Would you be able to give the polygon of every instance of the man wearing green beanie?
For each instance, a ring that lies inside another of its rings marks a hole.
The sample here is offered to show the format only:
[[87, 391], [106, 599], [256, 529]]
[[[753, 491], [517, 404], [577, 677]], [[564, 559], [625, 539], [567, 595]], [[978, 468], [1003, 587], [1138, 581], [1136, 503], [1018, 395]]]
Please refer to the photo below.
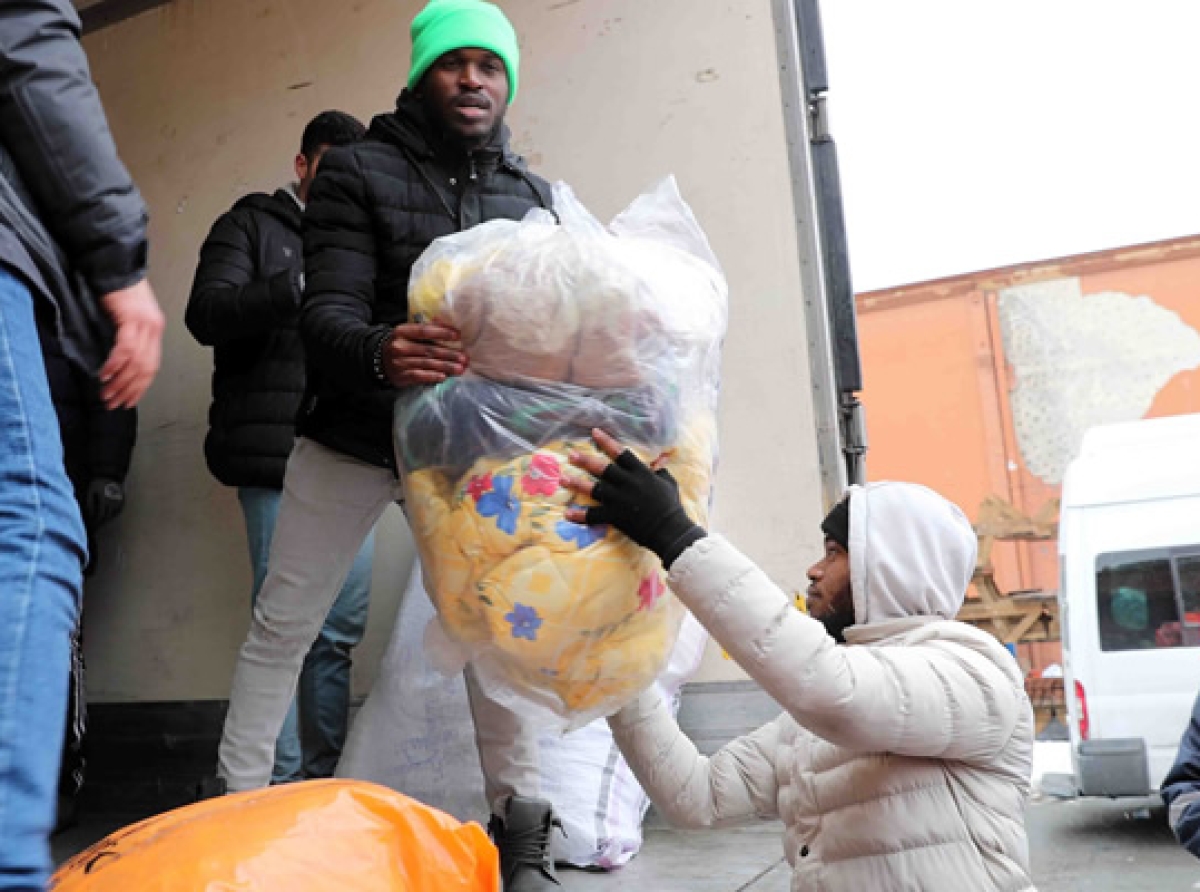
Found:
[[[304, 224], [305, 286], [300, 322], [308, 365], [308, 387], [297, 421], [298, 439], [287, 465], [269, 567], [237, 665], [219, 757], [216, 788], [237, 791], [264, 787], [270, 780], [274, 744], [284, 720], [303, 661], [349, 571], [360, 546], [389, 503], [402, 499], [391, 439], [392, 408], [399, 390], [436, 384], [465, 371], [468, 359], [458, 346], [459, 333], [444, 325], [408, 322], [406, 291], [412, 264], [433, 240], [494, 219], [522, 219], [531, 208], [551, 206], [550, 189], [509, 148], [504, 116], [518, 89], [519, 51], [514, 30], [498, 6], [479, 0], [433, 0], [412, 22], [412, 70], [394, 111], [375, 117], [361, 143], [328, 150], [309, 192]], [[557, 823], [550, 803], [540, 798], [536, 732], [522, 716], [485, 696], [468, 668], [467, 681], [487, 795], [494, 812], [490, 829], [499, 849], [505, 892], [541, 892], [559, 887], [549, 851], [551, 828]]]
[[433, 0], [415, 18], [411, 27], [413, 47], [411, 68], [407, 85], [409, 90], [417, 90], [423, 77], [434, 63], [444, 54], [463, 47], [463, 40], [469, 40], [473, 47], [487, 50], [496, 55], [505, 65], [508, 82], [507, 102], [511, 105], [517, 93], [520, 52], [514, 29], [501, 10], [493, 4], [479, 0]]

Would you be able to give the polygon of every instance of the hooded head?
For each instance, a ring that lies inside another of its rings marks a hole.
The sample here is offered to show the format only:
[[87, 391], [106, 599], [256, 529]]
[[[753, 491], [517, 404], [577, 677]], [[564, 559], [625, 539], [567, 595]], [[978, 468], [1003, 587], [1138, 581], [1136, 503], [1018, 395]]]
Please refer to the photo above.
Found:
[[848, 498], [833, 509], [823, 525], [826, 535], [826, 557], [809, 571], [814, 586], [810, 589], [810, 604], [815, 603], [814, 617], [822, 620], [836, 639], [851, 622], [859, 627], [909, 617], [952, 619], [958, 614], [975, 567], [978, 540], [969, 521], [959, 508], [925, 486], [910, 483], [886, 482], [851, 488]]
[[893, 619], [921, 616], [953, 619], [961, 607], [976, 564], [978, 539], [972, 526], [962, 510], [929, 488], [913, 483], [885, 482], [852, 489], [849, 552], [856, 621], [861, 626]]

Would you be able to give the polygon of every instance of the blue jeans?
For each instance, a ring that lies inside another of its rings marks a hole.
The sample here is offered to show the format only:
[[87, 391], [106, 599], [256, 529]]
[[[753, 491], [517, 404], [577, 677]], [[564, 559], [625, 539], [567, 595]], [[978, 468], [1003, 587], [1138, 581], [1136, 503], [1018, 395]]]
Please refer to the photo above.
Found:
[[[374, 533], [369, 534], [359, 551], [349, 574], [305, 660], [296, 695], [276, 743], [272, 783], [280, 783], [333, 776], [347, 736], [351, 683], [351, 650], [362, 640], [367, 620], [373, 556]], [[246, 522], [253, 575], [252, 605], [256, 600], [268, 571], [270, 548], [282, 494], [280, 490], [244, 487], [238, 491]]]
[[54, 822], [57, 782], [66, 717], [70, 640], [79, 612], [86, 538], [79, 510], [64, 468], [60, 434], [48, 386], [33, 310], [33, 298], [23, 282], [0, 266], [0, 891], [43, 892], [51, 869], [48, 837]]

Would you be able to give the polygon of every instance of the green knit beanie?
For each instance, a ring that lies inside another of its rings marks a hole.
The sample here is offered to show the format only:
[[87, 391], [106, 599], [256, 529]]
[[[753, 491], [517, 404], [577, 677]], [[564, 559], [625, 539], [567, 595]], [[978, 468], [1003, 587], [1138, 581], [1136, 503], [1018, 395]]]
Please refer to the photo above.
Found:
[[424, 75], [439, 57], [450, 51], [466, 48], [481, 48], [495, 53], [506, 65], [509, 84], [508, 103], [513, 101], [517, 92], [520, 53], [515, 31], [503, 12], [496, 6], [483, 0], [432, 0], [414, 19], [411, 26], [413, 48], [408, 87], [413, 90]]

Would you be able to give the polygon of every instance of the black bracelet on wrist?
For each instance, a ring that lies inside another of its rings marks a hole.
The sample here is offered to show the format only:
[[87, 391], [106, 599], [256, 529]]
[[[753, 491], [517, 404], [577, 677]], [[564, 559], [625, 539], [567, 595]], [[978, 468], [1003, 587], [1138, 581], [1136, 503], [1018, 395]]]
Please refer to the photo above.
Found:
[[375, 378], [381, 383], [387, 384], [390, 383], [383, 366], [384, 351], [389, 337], [385, 334], [378, 342], [374, 350], [372, 358], [372, 367]]

